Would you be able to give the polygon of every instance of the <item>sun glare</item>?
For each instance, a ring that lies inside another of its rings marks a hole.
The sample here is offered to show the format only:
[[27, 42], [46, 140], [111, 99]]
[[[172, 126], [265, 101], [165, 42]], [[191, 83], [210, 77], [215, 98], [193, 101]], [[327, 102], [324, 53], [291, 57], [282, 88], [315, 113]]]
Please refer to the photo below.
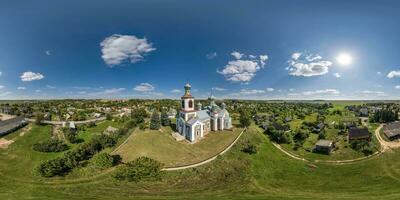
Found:
[[340, 55], [336, 57], [337, 62], [341, 65], [347, 65], [351, 64], [352, 60], [352, 59], [351, 55], [344, 53], [340, 54]]

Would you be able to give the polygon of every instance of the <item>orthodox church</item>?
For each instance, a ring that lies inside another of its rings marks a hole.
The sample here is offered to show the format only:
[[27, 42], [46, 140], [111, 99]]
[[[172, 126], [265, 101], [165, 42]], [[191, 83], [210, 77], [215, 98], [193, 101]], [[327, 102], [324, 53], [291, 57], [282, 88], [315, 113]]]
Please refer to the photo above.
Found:
[[225, 103], [222, 103], [220, 107], [216, 105], [212, 96], [209, 98], [210, 104], [203, 109], [200, 101], [195, 108], [194, 99], [190, 92], [191, 88], [190, 84], [186, 84], [184, 88], [185, 88], [185, 94], [181, 98], [182, 107], [179, 113], [177, 121], [177, 129], [180, 134], [186, 138], [189, 142], [195, 142], [202, 138], [206, 135], [211, 131], [215, 131], [227, 129], [232, 129], [232, 121], [228, 111], [227, 112]]

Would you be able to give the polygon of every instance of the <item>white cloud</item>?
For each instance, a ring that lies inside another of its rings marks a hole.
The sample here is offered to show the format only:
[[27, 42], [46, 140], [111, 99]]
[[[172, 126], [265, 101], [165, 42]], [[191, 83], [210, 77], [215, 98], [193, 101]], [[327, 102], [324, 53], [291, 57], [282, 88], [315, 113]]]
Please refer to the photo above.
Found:
[[226, 89], [225, 88], [217, 87], [213, 87], [212, 90], [219, 91], [226, 91]]
[[40, 93], [41, 91], [42, 90], [39, 89], [35, 90], [35, 92]]
[[239, 93], [243, 95], [243, 94], [246, 95], [262, 94], [266, 92], [264, 90], [250, 89], [241, 89]]
[[387, 77], [391, 79], [391, 78], [395, 78], [400, 76], [400, 71], [392, 71], [388, 73], [387, 76]]
[[242, 58], [244, 54], [243, 54], [239, 52], [235, 51], [230, 54], [234, 57], [236, 57], [234, 58], [238, 60]]
[[209, 59], [214, 59], [217, 55], [217, 53], [216, 52], [213, 52], [206, 54], [206, 58]]
[[0, 72], [0, 77], [2, 74], [2, 72]]
[[298, 60], [302, 54], [301, 52], [297, 52], [293, 53], [291, 57], [292, 57], [293, 60]]
[[45, 53], [46, 55], [50, 56], [51, 55], [51, 51], [50, 50], [46, 50]]
[[386, 94], [382, 91], [375, 91], [365, 90], [358, 93], [367, 94], [381, 95]]
[[155, 88], [154, 86], [149, 83], [142, 83], [134, 87], [135, 92], [136, 91], [143, 92], [149, 92], [154, 90]]
[[329, 68], [332, 64], [332, 61], [322, 60], [322, 57], [318, 55], [310, 54], [306, 55], [301, 53], [295, 52], [297, 53], [293, 53], [291, 57], [292, 59], [288, 61], [289, 65], [286, 69], [288, 70], [290, 75], [295, 76], [301, 76], [308, 77], [322, 75], [326, 74], [329, 72]]
[[271, 92], [275, 90], [274, 88], [266, 88], [266, 91]]
[[382, 74], [379, 70], [377, 73], [377, 75], [381, 75]]
[[230, 81], [235, 82], [247, 83], [252, 80], [252, 78], [256, 75], [257, 71], [258, 71], [264, 67], [268, 59], [268, 55], [261, 55], [257, 57], [256, 56], [252, 56], [247, 59], [241, 59], [247, 56], [244, 55], [237, 52], [233, 52], [232, 54], [236, 59], [237, 60], [229, 61], [227, 65], [226, 64], [222, 70], [223, 71], [216, 71], [219, 73], [225, 76], [226, 79]]
[[171, 93], [181, 93], [182, 91], [178, 89], [175, 89], [171, 90]]
[[400, 89], [400, 85], [396, 85], [395, 88], [396, 89]]
[[26, 90], [26, 87], [25, 87], [19, 86], [21, 87], [17, 87], [17, 90]]
[[0, 84], [0, 89], [4, 89], [5, 86], [1, 85]]
[[292, 96], [319, 96], [334, 95], [339, 95], [340, 93], [341, 92], [335, 89], [323, 89], [321, 90], [305, 91], [298, 93], [290, 93], [287, 95]]
[[45, 86], [50, 89], [55, 89], [56, 87], [55, 86], [47, 85]]
[[323, 90], [308, 91], [302, 93], [305, 95], [313, 95], [322, 94], [335, 95], [340, 94], [340, 91], [339, 91], [335, 89], [325, 89]]
[[44, 76], [43, 75], [39, 73], [36, 73], [29, 71], [25, 72], [20, 76], [20, 77], [22, 81], [29, 81], [40, 80], [44, 78]]
[[150, 52], [156, 50], [156, 48], [153, 48], [151, 43], [148, 43], [147, 38], [140, 39], [133, 35], [121, 35], [115, 34], [111, 36], [104, 39], [100, 44], [102, 53], [102, 57], [106, 64], [112, 67], [113, 66], [118, 65], [124, 62], [129, 60], [129, 62], [134, 63], [138, 62], [144, 59], [145, 55]]
[[337, 78], [341, 78], [341, 75], [338, 73], [334, 73], [333, 76], [335, 76]]
[[388, 97], [388, 96], [385, 92], [381, 91], [365, 90], [363, 91], [359, 91], [355, 92], [362, 96], [362, 98], [375, 99], [378, 97]]
[[87, 92], [85, 91], [80, 91], [77, 93], [82, 94], [87, 94]]
[[118, 94], [126, 89], [124, 88], [113, 88], [109, 89], [106, 89], [102, 91], [98, 92], [91, 93], [91, 95], [97, 95], [95, 96], [102, 95], [114, 95]]

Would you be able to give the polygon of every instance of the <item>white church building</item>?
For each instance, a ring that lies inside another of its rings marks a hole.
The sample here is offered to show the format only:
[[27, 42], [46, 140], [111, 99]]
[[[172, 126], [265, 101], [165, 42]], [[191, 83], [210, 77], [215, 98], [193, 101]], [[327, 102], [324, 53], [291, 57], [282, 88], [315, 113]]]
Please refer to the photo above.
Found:
[[223, 102], [220, 107], [215, 104], [213, 96], [209, 98], [210, 104], [203, 109], [200, 101], [195, 108], [194, 97], [190, 94], [191, 86], [187, 83], [184, 88], [185, 88], [185, 94], [181, 98], [182, 107], [179, 113], [177, 121], [177, 129], [180, 134], [186, 138], [189, 142], [195, 142], [202, 138], [206, 135], [211, 131], [215, 131], [227, 129], [232, 129], [232, 121], [228, 111], [226, 110], [226, 106]]

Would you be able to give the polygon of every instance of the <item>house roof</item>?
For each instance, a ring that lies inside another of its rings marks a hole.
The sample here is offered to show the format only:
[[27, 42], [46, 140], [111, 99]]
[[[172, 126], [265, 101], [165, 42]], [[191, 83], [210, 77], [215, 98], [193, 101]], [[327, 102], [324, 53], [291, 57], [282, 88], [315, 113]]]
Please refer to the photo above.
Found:
[[333, 143], [331, 140], [327, 140], [321, 139], [322, 140], [318, 140], [316, 144], [316, 146], [327, 147], [331, 147]]
[[386, 136], [390, 138], [393, 137], [400, 135], [400, 122], [393, 122], [391, 123], [390, 123], [384, 126], [384, 132]]
[[187, 120], [187, 124], [192, 125], [190, 126], [194, 125], [198, 120], [199, 122], [199, 118], [197, 117], [195, 117], [193, 118], [188, 121]]
[[370, 137], [370, 134], [367, 128], [357, 128], [353, 127], [355, 128], [350, 128], [349, 131], [349, 137], [350, 139], [355, 138], [365, 138]]
[[208, 110], [199, 110], [201, 111], [197, 111], [197, 117], [201, 120], [209, 119], [210, 117], [207, 111]]
[[26, 123], [24, 117], [15, 117], [17, 118], [7, 119], [9, 120], [0, 121], [0, 135], [2, 135], [22, 125]]
[[286, 126], [276, 122], [275, 122], [273, 124], [272, 122], [272, 126], [277, 130], [284, 131], [286, 131], [290, 129]]
[[112, 133], [118, 131], [118, 129], [114, 127], [110, 126], [108, 126], [106, 130], [105, 131], [105, 132]]

